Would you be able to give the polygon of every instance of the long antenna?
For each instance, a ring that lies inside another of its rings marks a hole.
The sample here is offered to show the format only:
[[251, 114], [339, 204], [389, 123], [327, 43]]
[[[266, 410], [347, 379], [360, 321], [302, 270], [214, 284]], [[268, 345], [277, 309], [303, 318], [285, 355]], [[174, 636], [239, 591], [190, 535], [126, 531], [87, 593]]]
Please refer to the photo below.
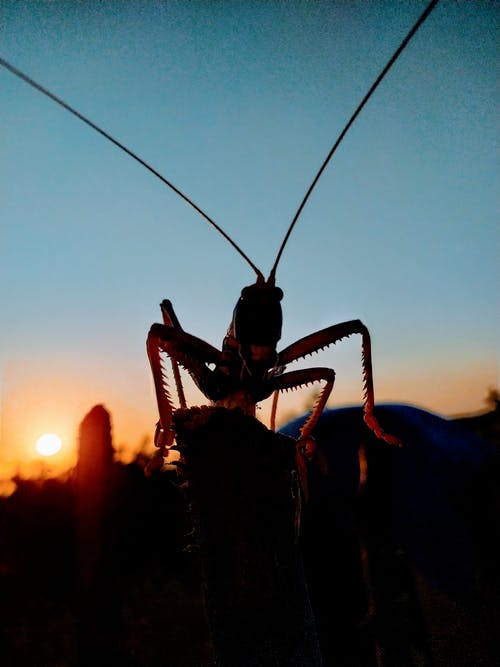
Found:
[[275, 262], [271, 270], [269, 280], [274, 279], [277, 267], [284, 249], [292, 231], [308, 199], [327, 165], [348, 131], [367, 102], [394, 63], [405, 48], [413, 36], [435, 7], [439, 0], [432, 0], [401, 43], [362, 100], [335, 142], [312, 182], [292, 220], [278, 252]]
[[262, 275], [260, 271], [256, 266], [242, 250], [220, 226], [206, 213], [186, 195], [156, 170], [123, 144], [114, 138], [104, 130], [60, 98], [4, 59], [0, 57], [0, 65], [58, 104], [96, 131], [139, 163], [170, 188], [194, 209], [225, 238], [252, 268], [258, 277]]

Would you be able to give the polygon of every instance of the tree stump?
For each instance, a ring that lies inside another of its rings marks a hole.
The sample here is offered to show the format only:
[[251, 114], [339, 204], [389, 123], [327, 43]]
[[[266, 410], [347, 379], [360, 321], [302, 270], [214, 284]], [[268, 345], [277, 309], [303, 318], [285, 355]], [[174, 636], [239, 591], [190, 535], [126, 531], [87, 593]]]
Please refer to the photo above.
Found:
[[297, 508], [297, 472], [295, 466], [295, 441], [289, 437], [271, 432], [258, 421], [239, 410], [208, 407], [178, 410], [174, 416], [177, 445], [183, 459], [182, 473], [186, 478], [192, 518], [199, 543], [205, 602], [211, 633], [216, 664], [221, 666], [280, 665], [321, 666], [320, 652], [296, 537], [295, 520]]

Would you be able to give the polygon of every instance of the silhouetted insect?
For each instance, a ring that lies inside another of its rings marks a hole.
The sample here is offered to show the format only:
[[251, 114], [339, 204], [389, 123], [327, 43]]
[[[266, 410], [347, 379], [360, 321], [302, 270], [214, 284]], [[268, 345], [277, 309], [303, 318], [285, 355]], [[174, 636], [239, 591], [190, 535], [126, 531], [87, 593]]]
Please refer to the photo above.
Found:
[[286, 365], [354, 334], [361, 334], [364, 389], [364, 420], [376, 436], [393, 445], [400, 445], [399, 439], [384, 432], [374, 414], [374, 400], [370, 337], [368, 330], [360, 320], [353, 320], [331, 326], [306, 336], [278, 352], [277, 345], [281, 336], [282, 320], [281, 301], [284, 293], [275, 283], [276, 270], [284, 248], [309, 196], [338, 146], [368, 100], [392, 65], [438, 2], [433, 0], [428, 6], [393, 55], [363, 99], [339, 136], [312, 182], [288, 229], [267, 279], [241, 249], [210, 217], [175, 186], [130, 150], [73, 108], [5, 60], [0, 59], [0, 64], [72, 113], [140, 163], [198, 211], [237, 251], [257, 274], [255, 284], [244, 287], [234, 310], [232, 319], [221, 350], [184, 331], [180, 325], [170, 301], [164, 300], [161, 304], [163, 323], [152, 325], [147, 340], [147, 349], [153, 375], [159, 412], [155, 443], [159, 450], [152, 467], [162, 465], [164, 453], [173, 445], [174, 436], [171, 426], [174, 408], [169, 393], [166, 376], [161, 361], [161, 352], [165, 352], [171, 359], [180, 405], [186, 405], [179, 372], [179, 365], [186, 369], [205, 396], [215, 404], [232, 408], [237, 406], [253, 416], [257, 403], [274, 394], [271, 423], [274, 428], [278, 392], [320, 381], [325, 382], [311, 414], [300, 430], [299, 448], [307, 448], [311, 441], [311, 434], [333, 389], [335, 373], [332, 369], [323, 367], [304, 369], [286, 372]]

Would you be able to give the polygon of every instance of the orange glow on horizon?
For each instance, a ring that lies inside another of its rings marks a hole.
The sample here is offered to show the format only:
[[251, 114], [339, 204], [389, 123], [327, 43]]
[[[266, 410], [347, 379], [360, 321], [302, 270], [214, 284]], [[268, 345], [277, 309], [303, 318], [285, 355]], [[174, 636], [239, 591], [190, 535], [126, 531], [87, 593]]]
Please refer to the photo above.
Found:
[[[139, 387], [135, 401], [137, 383], [131, 382], [130, 396], [122, 395], [120, 383], [100, 376], [99, 381], [75, 380], [75, 375], [54, 372], [47, 382], [47, 371], [42, 376], [24, 367], [21, 371], [4, 379], [0, 431], [0, 478], [8, 479], [17, 475], [29, 477], [60, 474], [75, 466], [77, 454], [78, 429], [82, 420], [92, 407], [101, 402], [111, 415], [113, 444], [119, 460], [130, 463], [139, 451], [153, 452], [152, 438], [157, 419], [156, 404], [152, 383], [145, 371], [146, 389]], [[449, 417], [482, 411], [487, 407], [485, 401], [488, 388], [498, 386], [496, 367], [478, 364], [460, 368], [458, 364], [452, 368], [437, 365], [430, 371], [424, 368], [391, 369], [392, 373], [375, 372], [375, 403], [393, 402], [410, 404]], [[362, 388], [360, 369], [357, 365], [354, 373], [352, 368], [338, 369], [337, 382], [327, 407], [361, 404]], [[310, 403], [313, 387], [279, 397], [278, 427], [306, 411]], [[40, 433], [58, 433], [63, 443], [60, 451], [49, 457], [38, 454], [33, 446]], [[264, 424], [269, 425], [270, 400], [257, 407], [257, 416]], [[200, 405], [201, 396], [187, 393], [190, 405]]]

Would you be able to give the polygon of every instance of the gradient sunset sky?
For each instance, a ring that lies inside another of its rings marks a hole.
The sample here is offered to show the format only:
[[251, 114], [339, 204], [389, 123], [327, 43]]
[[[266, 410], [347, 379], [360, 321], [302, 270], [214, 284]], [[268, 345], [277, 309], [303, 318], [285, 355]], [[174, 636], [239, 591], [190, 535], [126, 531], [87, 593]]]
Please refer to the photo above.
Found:
[[[344, 320], [361, 318], [372, 333], [376, 400], [412, 403], [446, 416], [482, 409], [488, 387], [498, 386], [500, 314], [499, 309], [499, 46], [500, 2], [442, 0], [362, 112], [318, 184], [286, 248], [276, 276], [285, 293], [282, 347], [310, 332]], [[354, 109], [427, 3], [414, 1], [266, 2], [8, 2], [1, 2], [1, 56], [54, 92], [147, 160], [212, 216], [267, 275], [288, 225], [322, 161]], [[93, 405], [103, 403], [112, 413], [115, 445], [136, 447], [155, 430], [156, 406], [145, 348], [147, 329], [160, 318], [159, 301], [170, 298], [185, 329], [220, 347], [241, 288], [255, 280], [251, 269], [207, 223], [164, 185], [96, 133], [1, 67], [1, 108], [1, 394], [0, 459], [29, 458], [37, 436], [46, 431], [60, 433], [70, 448], [80, 420]], [[338, 375], [331, 405], [357, 404], [361, 398], [360, 340], [341, 343], [306, 365], [334, 366]], [[284, 415], [303, 407], [308, 391], [282, 403]]]

